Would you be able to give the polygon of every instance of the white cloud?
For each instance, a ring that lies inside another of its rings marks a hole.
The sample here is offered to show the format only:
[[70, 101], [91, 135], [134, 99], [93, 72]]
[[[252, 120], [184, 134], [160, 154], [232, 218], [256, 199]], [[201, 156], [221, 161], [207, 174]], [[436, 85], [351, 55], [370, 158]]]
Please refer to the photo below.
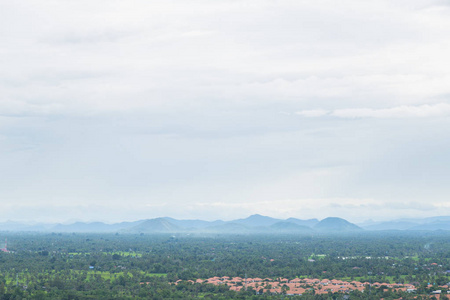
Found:
[[330, 113], [326, 110], [320, 109], [316, 109], [314, 110], [305, 110], [297, 112], [295, 113], [298, 115], [306, 117], [319, 117], [324, 116]]
[[362, 118], [366, 117], [375, 118], [417, 118], [440, 117], [450, 116], [450, 104], [444, 103], [438, 103], [440, 104], [428, 105], [428, 104], [417, 106], [403, 106], [395, 107], [384, 109], [342, 109], [333, 111], [330, 115], [343, 118]]
[[321, 109], [311, 110], [304, 110], [296, 112], [297, 115], [308, 117], [316, 117], [329, 116], [341, 118], [421, 118], [444, 117], [450, 116], [450, 104], [444, 103], [439, 103], [437, 104], [427, 104], [415, 106], [401, 106], [382, 109], [362, 108], [356, 108], [338, 109], [329, 111]]

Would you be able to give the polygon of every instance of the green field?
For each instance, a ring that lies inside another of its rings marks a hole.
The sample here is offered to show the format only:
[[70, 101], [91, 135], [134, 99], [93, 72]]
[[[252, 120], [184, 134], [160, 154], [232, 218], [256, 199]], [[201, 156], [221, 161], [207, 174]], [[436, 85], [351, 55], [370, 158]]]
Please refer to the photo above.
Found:
[[308, 258], [309, 259], [316, 259], [314, 260], [320, 259], [324, 259], [326, 256], [326, 254], [313, 254], [315, 253], [311, 254]]
[[[134, 275], [130, 272], [114, 272], [114, 273], [107, 271], [102, 271], [90, 270], [86, 271], [72, 270], [71, 272], [78, 274], [85, 272], [87, 276], [86, 280], [90, 280], [99, 275], [104, 280], [114, 280], [122, 276], [134, 277], [132, 276]], [[167, 274], [161, 273], [149, 273], [141, 271], [139, 273], [142, 275], [152, 277], [160, 277], [167, 276]]]
[[118, 254], [118, 255], [126, 257], [142, 257], [142, 255], [141, 253], [126, 251], [116, 251], [114, 252], [103, 252], [103, 254], [110, 255]]

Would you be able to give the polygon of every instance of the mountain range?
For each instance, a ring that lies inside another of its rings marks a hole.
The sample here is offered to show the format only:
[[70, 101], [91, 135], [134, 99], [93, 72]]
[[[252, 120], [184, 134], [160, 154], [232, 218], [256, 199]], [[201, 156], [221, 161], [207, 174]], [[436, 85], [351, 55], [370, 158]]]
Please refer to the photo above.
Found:
[[59, 232], [70, 233], [74, 232], [87, 233], [129, 233], [134, 234], [157, 233], [242, 233], [302, 234], [325, 233], [340, 233], [365, 231], [396, 230], [432, 231], [437, 230], [450, 230], [450, 217], [445, 216], [419, 219], [400, 219], [387, 222], [377, 222], [369, 221], [356, 225], [344, 219], [335, 217], [329, 217], [322, 220], [314, 219], [303, 220], [294, 218], [280, 219], [255, 214], [243, 219], [228, 221], [180, 220], [168, 217], [141, 220], [132, 222], [123, 222], [111, 224], [100, 222], [77, 222], [70, 224], [36, 224], [32, 225], [11, 221], [0, 223], [0, 231], [19, 232]]
[[450, 230], [450, 216], [436, 216], [438, 217], [419, 218], [415, 219], [411, 218], [406, 218], [389, 221], [379, 222], [368, 221], [357, 225], [366, 230], [376, 231], [383, 230], [409, 230], [418, 231]]

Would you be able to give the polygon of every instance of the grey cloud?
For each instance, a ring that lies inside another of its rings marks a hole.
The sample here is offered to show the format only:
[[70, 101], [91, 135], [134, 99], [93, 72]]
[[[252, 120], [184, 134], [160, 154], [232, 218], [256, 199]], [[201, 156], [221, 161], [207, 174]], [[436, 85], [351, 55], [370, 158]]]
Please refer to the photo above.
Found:
[[[0, 64], [0, 170], [0, 199], [20, 204], [42, 206], [41, 210], [30, 206], [27, 217], [51, 207], [62, 215], [70, 216], [70, 209], [56, 207], [83, 207], [75, 211], [81, 216], [87, 211], [86, 203], [93, 202], [100, 218], [102, 208], [111, 207], [102, 217], [114, 213], [120, 219], [121, 202], [132, 203], [134, 208], [126, 212], [127, 217], [148, 213], [183, 216], [183, 209], [192, 217], [221, 215], [221, 208], [207, 207], [200, 213], [194, 203], [245, 203], [245, 213], [252, 213], [252, 206], [259, 205], [260, 212], [293, 213], [306, 217], [357, 210], [361, 216], [369, 216], [378, 203], [385, 204], [385, 213], [420, 213], [403, 206], [404, 202], [427, 203], [430, 197], [441, 202], [448, 196], [447, 146], [450, 109], [447, 99], [450, 92], [448, 67], [450, 12], [440, 7], [439, 1], [378, 1], [362, 4], [356, 0], [303, 2], [293, 1], [229, 1], [159, 2], [137, 1], [133, 3], [101, 1], [37, 1], [24, 5], [18, 2], [5, 3], [0, 12]], [[19, 207], [13, 214], [20, 216]], [[231, 207], [225, 215], [234, 213]], [[307, 206], [317, 200], [316, 206]]]

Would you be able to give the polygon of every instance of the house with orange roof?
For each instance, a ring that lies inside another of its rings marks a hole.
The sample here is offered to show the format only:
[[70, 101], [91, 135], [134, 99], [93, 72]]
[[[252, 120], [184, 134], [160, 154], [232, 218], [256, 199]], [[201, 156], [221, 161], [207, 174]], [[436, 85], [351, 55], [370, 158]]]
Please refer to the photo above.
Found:
[[223, 282], [219, 279], [213, 278], [211, 278], [209, 279], [204, 282], [209, 283], [215, 285], [223, 284]]
[[338, 284], [342, 282], [340, 280], [332, 279], [331, 282], [333, 284]]
[[286, 294], [289, 295], [302, 295], [306, 290], [302, 288], [297, 288], [295, 289], [290, 289], [289, 292], [288, 290]]
[[276, 288], [271, 289], [271, 292], [281, 294], [282, 293], [282, 289], [280, 287], [276, 287]]

